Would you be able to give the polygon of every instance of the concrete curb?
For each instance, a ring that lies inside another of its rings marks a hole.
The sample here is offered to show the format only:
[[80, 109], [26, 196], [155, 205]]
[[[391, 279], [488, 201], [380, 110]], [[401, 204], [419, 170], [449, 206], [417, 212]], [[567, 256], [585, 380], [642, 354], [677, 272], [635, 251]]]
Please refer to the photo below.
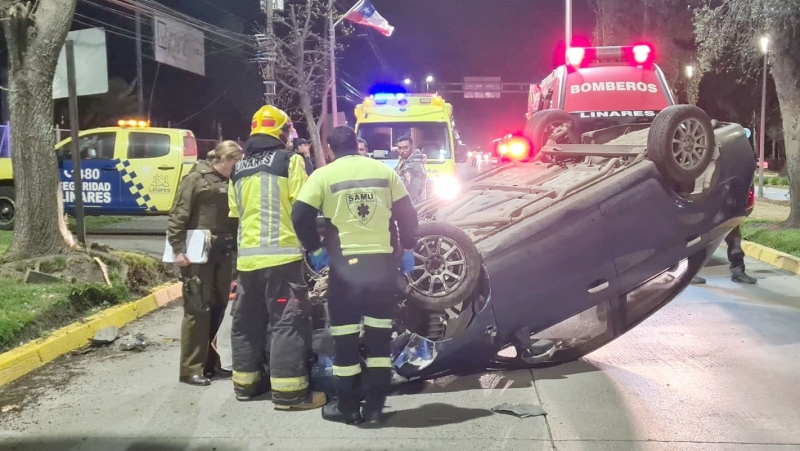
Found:
[[121, 327], [160, 308], [182, 296], [182, 283], [172, 283], [155, 288], [151, 294], [139, 300], [112, 307], [101, 312], [57, 330], [46, 337], [31, 342], [0, 355], [0, 386], [7, 384], [52, 361], [62, 355], [87, 344], [97, 331], [108, 326], [114, 326]]
[[753, 242], [743, 240], [741, 244], [746, 256], [753, 258], [793, 274], [800, 275], [800, 258], [794, 256]]

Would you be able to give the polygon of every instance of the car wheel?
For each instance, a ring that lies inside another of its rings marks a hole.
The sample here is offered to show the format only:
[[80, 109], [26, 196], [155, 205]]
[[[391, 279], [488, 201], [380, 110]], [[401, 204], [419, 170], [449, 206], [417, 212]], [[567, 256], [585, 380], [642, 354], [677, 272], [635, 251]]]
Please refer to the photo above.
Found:
[[534, 153], [538, 152], [544, 146], [550, 144], [580, 144], [580, 139], [575, 122], [569, 114], [562, 110], [553, 109], [536, 112], [526, 124], [523, 133], [525, 137], [531, 141]]
[[715, 137], [711, 121], [706, 113], [701, 109], [692, 105], [673, 105], [661, 111], [655, 118], [648, 135], [647, 152], [648, 157], [657, 167], [663, 176], [678, 184], [688, 184], [693, 182], [705, 172], [711, 162], [715, 146]]
[[16, 210], [15, 197], [15, 188], [12, 186], [4, 186], [0, 188], [0, 230], [13, 230]]
[[415, 259], [415, 268], [406, 278], [408, 283], [404, 290], [408, 301], [414, 306], [433, 311], [443, 311], [454, 307], [473, 296], [478, 288], [481, 269], [481, 257], [475, 245], [465, 232], [450, 224], [433, 221], [426, 221], [419, 224], [418, 234], [421, 238], [414, 251]]

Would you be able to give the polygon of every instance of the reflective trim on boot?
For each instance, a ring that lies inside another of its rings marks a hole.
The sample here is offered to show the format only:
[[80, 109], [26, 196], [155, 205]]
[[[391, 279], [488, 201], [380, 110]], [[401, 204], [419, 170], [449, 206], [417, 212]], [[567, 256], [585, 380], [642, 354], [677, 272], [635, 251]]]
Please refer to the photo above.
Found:
[[311, 410], [323, 407], [326, 404], [327, 400], [325, 393], [321, 392], [310, 392], [304, 400], [298, 403], [286, 404], [280, 402], [276, 400], [273, 400], [275, 410], [288, 411], [298, 411]]

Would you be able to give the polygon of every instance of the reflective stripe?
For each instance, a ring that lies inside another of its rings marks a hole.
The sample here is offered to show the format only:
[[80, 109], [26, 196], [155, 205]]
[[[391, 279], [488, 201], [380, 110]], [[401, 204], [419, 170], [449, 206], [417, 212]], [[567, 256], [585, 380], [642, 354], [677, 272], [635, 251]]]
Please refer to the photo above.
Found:
[[349, 324], [351, 325], [331, 326], [330, 328], [332, 336], [341, 336], [360, 333], [361, 329], [359, 324]]
[[369, 368], [392, 368], [392, 362], [391, 358], [387, 357], [371, 357], [366, 359], [366, 366]]
[[243, 233], [243, 229], [241, 226], [241, 222], [244, 216], [244, 210], [242, 196], [242, 178], [234, 183], [234, 189], [235, 199], [237, 206], [238, 216], [240, 223], [238, 227], [237, 246], [240, 248], [242, 245]]
[[234, 384], [241, 385], [253, 385], [261, 379], [259, 372], [241, 372], [233, 371], [232, 380]]
[[272, 391], [281, 392], [295, 392], [307, 389], [309, 384], [307, 375], [300, 377], [296, 377], [282, 378], [270, 377], [270, 382]]
[[351, 377], [357, 375], [361, 373], [361, 368], [360, 364], [355, 364], [357, 365], [347, 366], [343, 367], [334, 365], [332, 366], [333, 374], [334, 376], [343, 377]]
[[383, 329], [388, 329], [392, 328], [392, 319], [379, 319], [366, 316], [364, 318], [364, 326], [369, 327]]
[[253, 248], [240, 248], [238, 251], [238, 257], [260, 256], [277, 255], [295, 255], [302, 256], [302, 250], [298, 247], [285, 248], [281, 247], [257, 247]]
[[349, 180], [340, 182], [330, 185], [330, 192], [334, 194], [340, 191], [349, 189], [366, 188], [389, 188], [389, 180], [384, 178], [379, 179], [375, 178], [373, 179]]
[[261, 239], [260, 243], [261, 247], [279, 247], [280, 229], [280, 216], [281, 212], [280, 191], [278, 177], [264, 172], [259, 173], [261, 188]]

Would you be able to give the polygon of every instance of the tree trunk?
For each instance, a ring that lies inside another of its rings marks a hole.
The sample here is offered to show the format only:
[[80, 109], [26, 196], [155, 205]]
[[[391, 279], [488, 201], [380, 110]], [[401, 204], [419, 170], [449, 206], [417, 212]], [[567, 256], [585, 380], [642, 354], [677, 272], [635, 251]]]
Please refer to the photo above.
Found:
[[4, 27], [9, 55], [9, 75], [10, 87], [9, 100], [12, 159], [16, 197], [15, 229], [11, 245], [3, 257], [5, 261], [31, 258], [62, 253], [69, 248], [60, 228], [61, 218], [58, 196], [52, 195], [60, 189], [56, 155], [54, 151], [55, 140], [52, 123], [53, 113], [52, 87], [58, 56], [66, 37], [74, 11], [76, 0], [41, 0], [34, 16], [28, 9], [31, 4], [17, 3], [9, 7]]
[[307, 94], [301, 93], [299, 97], [301, 110], [308, 127], [308, 132], [312, 145], [315, 150], [315, 158], [317, 166], [318, 167], [324, 166], [325, 162], [324, 157], [327, 153], [321, 142], [319, 128], [313, 113], [313, 107], [311, 103], [311, 100]]
[[777, 44], [772, 66], [772, 73], [776, 88], [783, 122], [787, 175], [789, 180], [790, 198], [790, 214], [784, 225], [785, 227], [800, 228], [800, 92], [797, 88], [800, 78], [800, 61], [796, 61], [791, 50], [796, 46], [792, 39]]

